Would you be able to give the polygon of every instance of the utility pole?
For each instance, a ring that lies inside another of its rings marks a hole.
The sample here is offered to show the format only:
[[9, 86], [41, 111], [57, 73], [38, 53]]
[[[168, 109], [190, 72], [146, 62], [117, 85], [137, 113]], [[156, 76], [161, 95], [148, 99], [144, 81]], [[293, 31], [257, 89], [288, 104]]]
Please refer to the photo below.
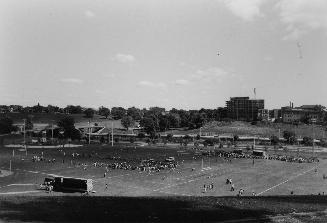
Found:
[[314, 129], [314, 124], [312, 124], [313, 140], [312, 138], [312, 157], [314, 157], [314, 140], [315, 136]]
[[26, 119], [22, 119], [24, 120], [24, 126], [23, 124], [24, 132], [24, 146], [26, 143], [26, 125], [25, 127], [26, 123]]
[[52, 144], [53, 142], [53, 129], [54, 131], [53, 126], [53, 121], [52, 124]]
[[111, 133], [112, 137], [110, 138], [112, 138], [111, 143], [112, 148], [113, 146], [114, 137], [113, 126], [113, 119], [112, 121], [111, 125], [112, 123], [111, 128]]
[[10, 159], [10, 163], [9, 167], [10, 173], [12, 169], [12, 161]]

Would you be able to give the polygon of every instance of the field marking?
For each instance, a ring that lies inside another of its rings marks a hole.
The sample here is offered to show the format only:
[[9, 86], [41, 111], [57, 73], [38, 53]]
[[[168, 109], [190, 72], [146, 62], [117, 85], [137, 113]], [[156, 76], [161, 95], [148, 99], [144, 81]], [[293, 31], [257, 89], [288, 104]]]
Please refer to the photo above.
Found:
[[35, 191], [25, 191], [11, 192], [6, 192], [0, 193], [0, 195], [10, 195], [19, 194], [34, 193], [39, 193], [42, 191], [38, 191], [34, 190]]
[[5, 186], [33, 186], [38, 184], [26, 183], [24, 184], [10, 184]]
[[288, 182], [289, 181], [294, 179], [311, 171], [317, 168], [318, 166], [318, 165], [314, 167], [309, 169], [310, 170], [307, 170], [296, 175], [291, 177], [284, 181], [269, 188], [255, 195], [258, 196], [277, 187]]
[[[190, 175], [183, 178], [182, 177], [183, 182], [177, 183], [175, 184], [171, 184], [161, 188], [155, 189], [154, 192], [162, 192], [162, 190], [169, 188], [175, 187], [178, 186], [185, 184], [186, 184], [203, 179], [202, 177], [208, 176], [209, 173], [211, 173], [217, 169], [211, 169], [211, 171], [208, 170], [206, 174], [202, 173]], [[230, 172], [224, 170], [220, 172], [209, 176], [211, 177], [209, 178], [219, 175], [223, 175]], [[189, 179], [187, 178], [193, 177], [194, 175], [194, 178], [193, 179]], [[202, 172], [204, 172], [203, 170]]]

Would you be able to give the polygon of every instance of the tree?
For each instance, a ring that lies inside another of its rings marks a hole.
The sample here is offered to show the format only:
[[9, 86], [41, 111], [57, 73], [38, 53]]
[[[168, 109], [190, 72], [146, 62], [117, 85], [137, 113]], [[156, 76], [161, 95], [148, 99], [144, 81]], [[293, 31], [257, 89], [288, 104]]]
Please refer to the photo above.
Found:
[[168, 118], [169, 124], [169, 128], [179, 128], [181, 124], [181, 118], [179, 114], [175, 113], [169, 113]]
[[295, 135], [295, 133], [291, 131], [285, 131], [283, 132], [283, 136], [290, 144], [294, 144], [296, 140]]
[[64, 138], [70, 138], [74, 140], [75, 139], [79, 139], [81, 138], [81, 134], [80, 134], [79, 130], [75, 129], [75, 125], [74, 127], [75, 122], [73, 118], [71, 117], [66, 117], [64, 118], [59, 120], [57, 124], [60, 129], [61, 127], [64, 131]]
[[133, 107], [131, 107], [127, 109], [127, 115], [130, 116], [135, 120], [140, 120], [142, 117], [142, 111], [140, 109]]
[[78, 105], [76, 106], [72, 105], [68, 105], [68, 107], [67, 105], [65, 109], [64, 107], [64, 111], [69, 114], [81, 114], [82, 112], [82, 107]]
[[144, 137], [145, 139], [145, 134], [141, 132], [139, 134], [138, 132], [137, 138], [143, 139]]
[[279, 142], [279, 138], [276, 136], [274, 135], [270, 137], [271, 144], [273, 145], [277, 145]]
[[16, 130], [17, 129], [14, 125], [13, 127], [13, 121], [9, 118], [1, 118], [0, 121], [0, 134], [4, 134], [11, 133], [11, 132]]
[[106, 107], [101, 106], [100, 108], [99, 106], [99, 115], [107, 117], [105, 118], [107, 119], [110, 114], [110, 109]]
[[303, 136], [303, 144], [307, 146], [309, 146], [313, 145], [313, 139], [309, 137], [305, 136], [304, 138]]
[[239, 140], [239, 136], [238, 135], [234, 135], [233, 139], [234, 137], [234, 142], [238, 141]]
[[95, 112], [94, 109], [90, 108], [87, 108], [84, 112], [86, 118], [93, 118]]
[[192, 142], [192, 137], [188, 135], [185, 135], [183, 138], [183, 145], [186, 146], [187, 146], [187, 145], [191, 140]]
[[128, 128], [134, 125], [135, 123], [134, 119], [130, 116], [124, 116], [123, 118], [122, 116], [121, 123], [128, 131]]
[[26, 117], [25, 124], [25, 128], [26, 130], [30, 130], [33, 129], [33, 124], [30, 117], [28, 117], [27, 119]]
[[173, 134], [170, 133], [166, 135], [168, 136], [166, 137], [167, 141], [171, 142], [173, 138]]
[[143, 117], [140, 122], [140, 127], [141, 125], [144, 129], [146, 133], [150, 135], [150, 137], [154, 137], [156, 135], [156, 131], [158, 127], [156, 122], [154, 121], [153, 117]]
[[115, 120], [120, 119], [124, 116], [126, 115], [126, 110], [124, 108], [120, 107], [113, 107], [111, 110], [111, 114]]

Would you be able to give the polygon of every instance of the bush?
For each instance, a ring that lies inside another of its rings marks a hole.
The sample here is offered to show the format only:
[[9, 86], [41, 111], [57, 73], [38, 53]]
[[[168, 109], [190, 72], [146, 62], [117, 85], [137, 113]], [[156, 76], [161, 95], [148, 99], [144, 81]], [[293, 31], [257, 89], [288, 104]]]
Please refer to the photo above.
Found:
[[145, 138], [145, 134], [143, 133], [138, 133], [137, 137], [141, 139]]
[[273, 145], [277, 145], [279, 142], [279, 138], [276, 136], [271, 136], [270, 138], [272, 146]]

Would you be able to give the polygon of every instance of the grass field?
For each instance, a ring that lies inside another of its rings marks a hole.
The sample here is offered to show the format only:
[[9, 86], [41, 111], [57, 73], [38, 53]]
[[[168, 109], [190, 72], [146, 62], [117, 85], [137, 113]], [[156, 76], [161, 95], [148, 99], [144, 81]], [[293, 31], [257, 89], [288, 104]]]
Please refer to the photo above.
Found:
[[[314, 132], [315, 138], [322, 139], [327, 139], [326, 127], [315, 125], [307, 125], [303, 124], [299, 125], [295, 125], [280, 123], [269, 123], [265, 124], [263, 123], [259, 123], [256, 125], [251, 125], [251, 123], [245, 122], [218, 122], [214, 121], [206, 124], [202, 128], [203, 133], [207, 132], [219, 134], [244, 135], [270, 137], [274, 135], [278, 137], [280, 129], [281, 138], [283, 135], [283, 131], [291, 131], [295, 133], [297, 137], [302, 137], [306, 136], [312, 138]], [[188, 134], [193, 133], [198, 134], [200, 130], [196, 129], [197, 130], [177, 131], [173, 132], [176, 134]]]
[[[26, 211], [18, 207], [18, 203], [27, 206], [32, 210], [36, 208], [37, 204], [46, 204], [42, 210], [51, 212], [54, 204], [61, 203], [65, 206], [73, 202], [71, 196], [84, 200], [80, 204], [79, 209], [87, 205], [87, 200], [98, 205], [99, 210], [91, 210], [95, 213], [105, 213], [106, 208], [118, 203], [118, 210], [111, 208], [105, 216], [109, 215], [118, 221], [120, 219], [132, 220], [131, 216], [134, 216], [136, 220], [149, 211], [160, 220], [167, 220], [175, 218], [180, 221], [180, 217], [187, 218], [193, 215], [200, 221], [204, 214], [206, 220], [213, 220], [219, 216], [214, 212], [220, 210], [224, 220], [255, 216], [259, 218], [264, 218], [269, 215], [275, 215], [280, 212], [289, 213], [295, 208], [296, 212], [309, 211], [320, 211], [327, 210], [327, 201], [316, 204], [310, 195], [327, 194], [326, 181], [321, 176], [327, 172], [327, 162], [325, 153], [318, 154], [321, 158], [320, 163], [292, 163], [274, 160], [256, 159], [254, 166], [251, 159], [233, 159], [231, 163], [222, 158], [214, 157], [203, 157], [203, 170], [201, 157], [194, 158], [194, 150], [184, 149], [182, 154], [180, 149], [161, 147], [107, 146], [93, 145], [89, 147], [75, 148], [66, 148], [61, 151], [57, 149], [29, 149], [27, 158], [25, 152], [15, 151], [15, 157], [12, 157], [12, 149], [4, 147], [0, 149], [0, 169], [9, 169], [9, 160], [11, 160], [13, 175], [0, 178], [0, 205], [16, 213], [6, 212], [0, 212], [0, 218], [16, 218], [22, 220], [25, 215], [28, 220], [38, 220], [38, 217], [32, 214], [16, 214]], [[48, 174], [89, 178], [94, 179], [94, 189], [96, 193], [90, 195], [86, 198], [80, 198], [80, 193], [67, 193], [57, 192], [49, 194], [42, 190], [38, 190], [38, 186]], [[179, 164], [175, 170], [167, 170], [151, 173], [134, 170], [112, 170], [104, 177], [105, 167], [93, 167], [94, 162], [108, 163], [121, 161], [125, 161], [137, 164], [141, 159], [150, 158], [162, 160], [170, 156], [175, 156]], [[36, 155], [40, 156], [42, 152], [46, 159], [57, 159], [54, 163], [42, 162], [31, 162], [32, 156]], [[235, 185], [236, 191], [230, 191], [230, 185], [225, 184], [226, 178], [232, 178]], [[203, 184], [214, 184], [213, 190], [203, 191]], [[131, 211], [132, 215], [127, 217], [122, 215], [124, 207]], [[142, 202], [141, 207], [134, 207], [140, 210], [140, 214], [129, 205]], [[236, 198], [239, 188], [244, 189], [244, 197]], [[173, 209], [171, 216], [166, 216], [161, 207], [169, 210]], [[77, 153], [85, 155], [73, 159], [70, 154]], [[89, 166], [84, 170], [78, 163], [84, 163]], [[235, 211], [236, 215], [230, 219], [226, 217]], [[41, 222], [47, 215], [41, 211]], [[310, 156], [310, 151], [302, 153], [302, 155]], [[317, 199], [326, 198], [326, 196], [319, 195]], [[253, 197], [251, 192], [255, 192], [258, 196]], [[267, 206], [261, 207], [259, 202], [263, 203]], [[117, 160], [107, 159], [115, 156]], [[155, 221], [150, 219], [141, 219], [147, 221]], [[108, 183], [108, 190], [104, 187]], [[276, 151], [267, 151], [271, 154]], [[62, 210], [57, 207], [53, 210]], [[290, 196], [291, 191], [295, 194]], [[70, 214], [65, 212], [71, 218]], [[102, 202], [106, 204], [102, 206]]]

